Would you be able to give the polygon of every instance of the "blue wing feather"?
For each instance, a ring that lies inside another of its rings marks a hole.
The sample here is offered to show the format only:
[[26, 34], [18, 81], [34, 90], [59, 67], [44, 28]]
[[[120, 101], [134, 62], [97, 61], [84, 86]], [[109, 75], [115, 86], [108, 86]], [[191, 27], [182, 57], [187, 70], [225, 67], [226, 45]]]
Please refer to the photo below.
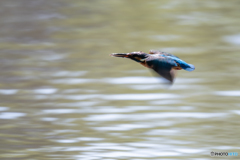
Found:
[[[191, 64], [189, 64], [182, 60], [177, 57], [171, 57], [173, 56], [170, 57], [169, 55], [169, 58], [170, 58], [176, 61], [184, 70], [191, 71], [195, 70], [195, 66]], [[168, 56], [165, 56], [167, 57], [168, 57]]]
[[163, 77], [168, 80], [172, 83], [173, 83], [174, 77], [174, 72], [171, 72], [172, 68], [172, 67], [176, 67], [177, 65], [177, 64], [173, 59], [165, 57], [156, 58], [155, 56], [152, 56], [146, 59], [146, 61], [147, 65], [151, 68], [157, 73]]

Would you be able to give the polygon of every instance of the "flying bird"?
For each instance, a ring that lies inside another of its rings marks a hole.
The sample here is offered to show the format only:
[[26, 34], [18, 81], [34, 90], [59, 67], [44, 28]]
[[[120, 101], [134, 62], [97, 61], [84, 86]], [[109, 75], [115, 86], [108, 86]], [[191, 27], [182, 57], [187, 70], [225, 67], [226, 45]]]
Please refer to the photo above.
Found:
[[180, 58], [169, 53], [163, 52], [156, 50], [150, 50], [149, 53], [145, 53], [141, 51], [136, 52], [124, 53], [114, 53], [110, 54], [110, 56], [117, 57], [128, 58], [137, 62], [144, 66], [153, 70], [159, 75], [163, 77], [167, 80], [172, 84], [174, 80], [176, 70], [180, 70], [183, 69], [187, 71], [191, 71], [195, 70], [195, 69], [194, 65], [186, 63], [186, 62], [180, 59]]

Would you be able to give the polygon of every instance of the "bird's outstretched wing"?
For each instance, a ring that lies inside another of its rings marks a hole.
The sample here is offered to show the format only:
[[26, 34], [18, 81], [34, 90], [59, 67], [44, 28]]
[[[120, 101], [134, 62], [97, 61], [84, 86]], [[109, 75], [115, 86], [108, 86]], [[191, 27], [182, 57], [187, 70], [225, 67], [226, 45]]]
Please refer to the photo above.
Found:
[[174, 77], [175, 77], [175, 73], [173, 69], [172, 68], [172, 67], [176, 67], [177, 65], [177, 63], [173, 60], [169, 58], [165, 58], [163, 57], [161, 58], [148, 60], [147, 63], [147, 65], [151, 68], [158, 74], [166, 79], [172, 83], [173, 83]]

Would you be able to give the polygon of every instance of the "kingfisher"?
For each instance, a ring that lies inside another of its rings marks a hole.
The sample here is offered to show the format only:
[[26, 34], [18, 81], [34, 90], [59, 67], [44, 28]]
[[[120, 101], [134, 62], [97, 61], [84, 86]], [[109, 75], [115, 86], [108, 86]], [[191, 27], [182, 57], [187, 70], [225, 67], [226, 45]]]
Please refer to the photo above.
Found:
[[149, 53], [145, 53], [141, 51], [126, 53], [114, 53], [110, 54], [110, 56], [117, 57], [128, 58], [135, 61], [139, 63], [145, 67], [149, 68], [156, 72], [156, 73], [164, 78], [172, 84], [174, 80], [176, 72], [176, 70], [180, 70], [183, 69], [187, 71], [191, 71], [195, 70], [195, 66], [191, 64], [189, 64], [182, 60], [178, 57], [166, 52], [164, 52], [157, 50], [150, 50]]

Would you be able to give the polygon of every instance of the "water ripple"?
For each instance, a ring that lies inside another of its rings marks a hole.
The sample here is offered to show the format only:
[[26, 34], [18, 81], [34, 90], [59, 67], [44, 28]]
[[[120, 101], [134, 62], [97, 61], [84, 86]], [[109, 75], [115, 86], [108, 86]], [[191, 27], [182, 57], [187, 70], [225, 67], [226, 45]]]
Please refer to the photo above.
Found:
[[74, 109], [49, 109], [47, 110], [42, 110], [43, 113], [50, 114], [63, 114], [70, 113], [74, 113], [78, 110]]
[[240, 115], [240, 110], [231, 110], [231, 112], [236, 114], [239, 115]]
[[109, 78], [103, 79], [103, 81], [108, 83], [115, 84], [144, 84], [148, 83], [146, 84], [153, 83], [159, 83], [159, 79], [152, 77], [122, 77], [120, 78]]
[[47, 88], [43, 89], [35, 89], [34, 92], [40, 94], [51, 94], [55, 93], [58, 89], [54, 88]]
[[117, 108], [113, 106], [97, 106], [99, 107], [92, 109], [94, 108], [85, 108], [81, 109], [81, 112], [88, 113], [127, 113], [139, 111], [149, 110], [153, 109], [151, 110], [158, 110], [162, 109], [161, 107], [149, 106], [129, 106], [118, 108]]
[[100, 141], [104, 139], [102, 138], [88, 137], [79, 137], [81, 138], [68, 139], [54, 140], [55, 142], [62, 143], [76, 143], [80, 141]]
[[[160, 81], [158, 77], [121, 77], [119, 78], [109, 78], [103, 79], [103, 82], [106, 82], [112, 84], [160, 84]], [[176, 83], [194, 83], [202, 81], [202, 79], [196, 78], [177, 78], [176, 81]]]
[[110, 130], [115, 131], [124, 131], [136, 129], [143, 128], [151, 128], [152, 126], [145, 124], [120, 124], [118, 125], [106, 127], [92, 127], [95, 129], [101, 131], [112, 131]]
[[0, 107], [0, 111], [3, 111], [8, 110], [8, 107]]
[[165, 112], [163, 113], [151, 113], [133, 114], [109, 114], [95, 115], [91, 115], [85, 118], [84, 119], [84, 120], [89, 121], [109, 121], [124, 120], [128, 120], [139, 121], [143, 120], [142, 116], [143, 118], [144, 116], [144, 120], [154, 119], [171, 118], [193, 118], [200, 119], [218, 117], [223, 117], [228, 115], [228, 113], [210, 113], [192, 112]]
[[16, 119], [20, 117], [22, 117], [26, 115], [26, 113], [14, 112], [2, 112], [4, 113], [0, 113], [0, 119]]
[[15, 94], [19, 91], [16, 89], [0, 89], [0, 94], [11, 95], [11, 94]]
[[181, 97], [175, 94], [154, 93], [149, 93], [147, 94], [122, 94], [110, 95], [100, 96], [104, 99], [111, 100], [145, 100], [162, 99], [172, 99]]
[[79, 95], [75, 95], [61, 96], [59, 98], [61, 97], [66, 99], [77, 100], [82, 100], [96, 98], [107, 100], [146, 100], [163, 99], [172, 99], [179, 98], [180, 96], [175, 94], [159, 93], [148, 93], [146, 94], [113, 94], [109, 95], [99, 94]]
[[58, 77], [62, 77], [60, 76], [65, 77], [75, 77], [84, 75], [88, 72], [86, 71], [74, 71], [76, 72], [70, 71], [72, 72], [68, 71], [61, 71], [54, 73], [51, 75]]
[[92, 83], [96, 81], [97, 80], [91, 79], [77, 78], [63, 78], [65, 79], [61, 79], [51, 80], [52, 83], [61, 84], [77, 84], [88, 83]]
[[240, 45], [240, 34], [236, 34], [238, 35], [233, 35], [225, 36], [224, 35], [223, 40], [232, 44], [239, 45]]
[[175, 129], [154, 129], [152, 130], [151, 130], [145, 133], [147, 135], [177, 135], [175, 134], [179, 133], [179, 131]]
[[189, 154], [193, 154], [202, 152], [202, 150], [200, 149], [184, 148], [179, 148], [181, 149], [174, 149], [178, 152], [180, 152], [184, 154], [188, 153]]
[[225, 96], [240, 96], [240, 91], [219, 91], [215, 92], [216, 95]]

